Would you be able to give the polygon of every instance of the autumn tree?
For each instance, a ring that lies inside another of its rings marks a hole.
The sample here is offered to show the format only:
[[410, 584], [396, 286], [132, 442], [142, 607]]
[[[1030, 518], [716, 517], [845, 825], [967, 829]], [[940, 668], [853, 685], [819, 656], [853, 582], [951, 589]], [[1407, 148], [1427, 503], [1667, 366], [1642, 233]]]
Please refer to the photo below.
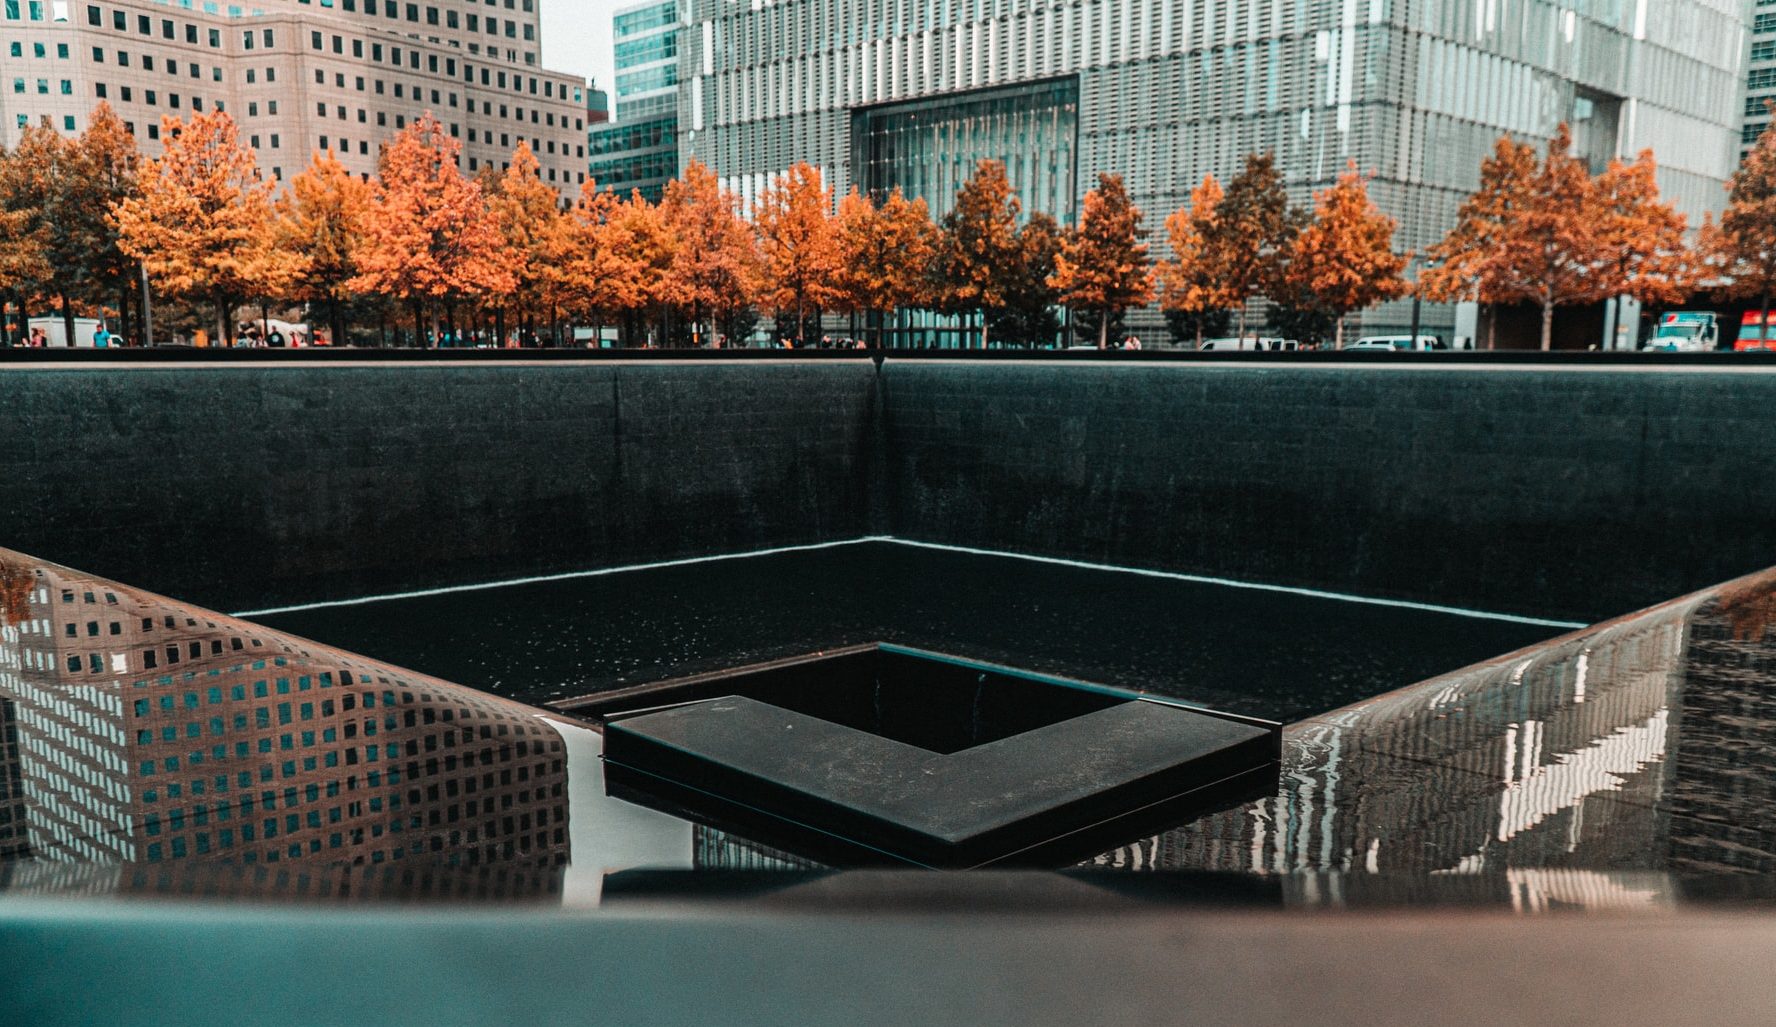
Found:
[[1172, 257], [1158, 262], [1154, 271], [1163, 310], [1168, 314], [1168, 324], [1175, 322], [1194, 331], [1196, 344], [1200, 349], [1206, 328], [1227, 331], [1228, 311], [1243, 301], [1218, 272], [1216, 261], [1220, 239], [1219, 206], [1224, 194], [1214, 175], [1207, 175], [1192, 192], [1190, 204], [1175, 211], [1165, 221]]
[[1482, 162], [1479, 188], [1462, 202], [1454, 228], [1428, 252], [1428, 268], [1418, 278], [1419, 295], [1434, 302], [1472, 301], [1491, 306], [1516, 301], [1515, 284], [1504, 261], [1506, 236], [1513, 231], [1518, 209], [1526, 202], [1537, 163], [1532, 147], [1503, 136], [1495, 144], [1493, 153]]
[[571, 316], [586, 318], [601, 328], [608, 318], [621, 311], [640, 307], [641, 300], [635, 275], [622, 259], [629, 246], [615, 217], [623, 204], [612, 194], [600, 191], [596, 182], [590, 179], [583, 183], [578, 199], [567, 213], [554, 221], [549, 236], [543, 240], [543, 272], [551, 292]]
[[994, 332], [1002, 341], [1029, 347], [1052, 344], [1061, 327], [1054, 311], [1062, 295], [1054, 283], [1058, 261], [1065, 243], [1065, 234], [1052, 216], [1035, 211], [1017, 233], [1018, 257], [1005, 279], [1002, 306], [990, 312]]
[[352, 283], [359, 273], [358, 257], [362, 249], [373, 196], [371, 186], [349, 172], [330, 149], [315, 154], [309, 167], [291, 179], [289, 190], [278, 200], [279, 244], [294, 258], [292, 298], [326, 306], [333, 344], [342, 346], [348, 338], [341, 305], [353, 294]]
[[682, 177], [668, 183], [659, 209], [674, 237], [670, 269], [666, 277], [667, 299], [688, 311], [693, 331], [693, 344], [701, 344], [709, 320], [751, 304], [763, 273], [752, 230], [739, 215], [739, 199], [721, 187], [712, 169], [693, 159]]
[[137, 192], [140, 155], [134, 136], [108, 103], [101, 101], [89, 115], [87, 127], [74, 144], [78, 181], [72, 206], [77, 217], [74, 235], [84, 253], [81, 263], [82, 291], [90, 301], [99, 304], [115, 299], [125, 336], [130, 335], [132, 296], [139, 294], [140, 265], [121, 248], [118, 226], [111, 213], [114, 207]]
[[1714, 259], [1727, 282], [1727, 292], [1738, 298], [1758, 298], [1762, 326], [1768, 324], [1772, 295], [1776, 290], [1776, 120], [1766, 127], [1735, 172], [1728, 186], [1728, 203], [1719, 220], [1706, 234], [1705, 242], [1709, 255]]
[[1100, 173], [1097, 187], [1084, 196], [1079, 225], [1065, 234], [1049, 284], [1059, 292], [1059, 300], [1070, 307], [1094, 312], [1098, 321], [1097, 346], [1107, 349], [1110, 323], [1129, 308], [1145, 305], [1152, 299], [1153, 289], [1141, 212], [1130, 199], [1120, 175]]
[[30, 168], [18, 151], [8, 152], [0, 149], [0, 316], [9, 303], [17, 311], [19, 342], [29, 333], [29, 308], [52, 273], [46, 258], [48, 228], [44, 216], [41, 191]]
[[898, 309], [920, 305], [926, 301], [929, 273], [942, 241], [923, 198], [908, 201], [897, 187], [878, 206], [854, 189], [841, 201], [837, 224], [840, 255], [841, 302], [864, 314], [866, 323], [875, 322], [877, 347], [882, 345], [882, 329]]
[[1498, 262], [1505, 272], [1507, 293], [1537, 304], [1541, 311], [1541, 350], [1551, 350], [1553, 313], [1558, 306], [1589, 302], [1599, 297], [1599, 199], [1585, 162], [1571, 152], [1571, 130], [1562, 123], [1507, 225]]
[[[517, 284], [498, 224], [489, 212], [480, 186], [459, 172], [460, 145], [429, 111], [396, 136], [383, 150], [357, 275], [349, 284], [356, 290], [378, 292], [412, 305], [417, 336], [424, 334], [426, 301], [453, 301], [458, 298], [510, 294]], [[438, 326], [434, 307], [432, 327]]]
[[275, 243], [274, 184], [259, 177], [253, 151], [239, 143], [237, 127], [229, 114], [219, 111], [194, 115], [189, 124], [170, 116], [163, 120], [164, 153], [144, 163], [139, 172], [140, 193], [117, 204], [114, 211], [123, 251], [142, 262], [151, 280], [163, 293], [213, 306], [218, 320], [219, 336], [232, 344], [234, 334], [233, 308], [249, 298], [280, 294], [289, 284], [294, 265]]
[[[535, 316], [544, 307], [555, 307], [561, 296], [550, 287], [556, 279], [549, 274], [550, 243], [556, 236], [561, 204], [555, 189], [542, 181], [540, 165], [527, 141], [520, 140], [505, 171], [495, 179], [495, 187], [488, 197], [488, 208], [503, 240], [505, 266], [511, 271], [513, 286], [508, 296], [518, 303], [521, 329], [534, 330]], [[503, 302], [497, 309], [497, 334], [504, 337], [505, 309]], [[552, 326], [558, 320], [551, 315]]]
[[1314, 220], [1296, 237], [1282, 277], [1285, 285], [1312, 298], [1335, 319], [1334, 344], [1342, 347], [1345, 320], [1350, 313], [1403, 295], [1408, 289], [1402, 275], [1407, 259], [1393, 252], [1392, 243], [1397, 223], [1374, 204], [1367, 191], [1367, 183], [1352, 161], [1333, 187], [1317, 193]]
[[982, 159], [957, 194], [952, 210], [943, 218], [942, 246], [934, 264], [933, 298], [938, 309], [959, 315], [977, 311], [981, 319], [981, 347], [988, 346], [987, 312], [1004, 306], [1008, 276], [1019, 260], [1017, 225], [1022, 206], [1008, 179], [1003, 162]]
[[[1693, 288], [1696, 272], [1686, 240], [1686, 218], [1660, 198], [1652, 152], [1645, 149], [1632, 163], [1614, 159], [1594, 181], [1597, 204], [1595, 230], [1597, 246], [1598, 297], [1630, 297], [1642, 304], [1668, 304], [1681, 302]], [[1608, 336], [1612, 348], [1615, 343], [1620, 319], [1619, 305], [1613, 311]]]
[[1538, 162], [1526, 145], [1501, 138], [1483, 169], [1481, 190], [1465, 204], [1451, 235], [1432, 252], [1449, 263], [1427, 277], [1427, 292], [1434, 296], [1449, 293], [1452, 284], [1469, 281], [1487, 303], [1531, 302], [1541, 308], [1541, 349], [1551, 349], [1553, 314], [1559, 306], [1591, 302], [1606, 296], [1611, 285], [1606, 276], [1603, 232], [1608, 217], [1599, 187], [1582, 159], [1571, 153], [1571, 132], [1563, 123], [1548, 145], [1545, 157]]
[[1224, 195], [1216, 202], [1214, 224], [1202, 250], [1206, 273], [1222, 282], [1234, 306], [1238, 307], [1238, 335], [1244, 337], [1246, 324], [1245, 307], [1248, 301], [1279, 284], [1291, 246], [1304, 217], [1290, 206], [1272, 153], [1247, 155], [1243, 171], [1229, 182]]
[[796, 346], [805, 346], [808, 311], [818, 314], [842, 299], [842, 252], [838, 229], [831, 214], [832, 195], [814, 166], [798, 162], [765, 189], [754, 217], [766, 273], [766, 300], [775, 311], [794, 311]]
[[[678, 263], [679, 238], [662, 207], [651, 203], [636, 190], [611, 216], [611, 230], [605, 237], [621, 272], [632, 280], [635, 306], [624, 308], [631, 314], [651, 312], [658, 321], [665, 322], [675, 294], [674, 270]], [[635, 327], [640, 318], [632, 318], [626, 333], [632, 339], [640, 334]], [[661, 345], [668, 345], [669, 324], [662, 323]]]

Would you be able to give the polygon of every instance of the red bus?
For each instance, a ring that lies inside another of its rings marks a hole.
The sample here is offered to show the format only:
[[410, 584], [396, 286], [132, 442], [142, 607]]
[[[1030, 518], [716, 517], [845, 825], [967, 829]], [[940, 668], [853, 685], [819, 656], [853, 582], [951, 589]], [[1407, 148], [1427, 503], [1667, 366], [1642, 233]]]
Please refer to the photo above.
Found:
[[1766, 320], [1764, 314], [1758, 310], [1750, 310], [1744, 314], [1741, 327], [1734, 348], [1736, 352], [1767, 350], [1776, 350], [1776, 310], [1772, 310]]

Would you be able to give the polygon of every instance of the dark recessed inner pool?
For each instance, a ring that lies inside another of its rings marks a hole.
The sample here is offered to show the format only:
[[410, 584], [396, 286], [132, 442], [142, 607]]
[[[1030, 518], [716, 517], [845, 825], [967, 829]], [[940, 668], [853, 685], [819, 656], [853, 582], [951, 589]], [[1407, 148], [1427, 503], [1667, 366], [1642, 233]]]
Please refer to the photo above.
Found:
[[852, 644], [884, 641], [1108, 685], [1149, 691], [1233, 712], [1287, 722], [1341, 706], [1552, 637], [1562, 628], [1431, 611], [872, 541], [850, 545], [252, 617], [268, 626], [522, 701], [537, 703]]

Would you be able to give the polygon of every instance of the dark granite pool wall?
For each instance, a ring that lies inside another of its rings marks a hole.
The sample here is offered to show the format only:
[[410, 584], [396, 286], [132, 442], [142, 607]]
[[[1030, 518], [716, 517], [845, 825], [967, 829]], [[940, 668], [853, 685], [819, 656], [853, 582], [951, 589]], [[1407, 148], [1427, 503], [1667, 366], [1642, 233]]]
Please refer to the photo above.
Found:
[[1776, 563], [1776, 372], [1537, 367], [1212, 365], [1159, 362], [981, 362], [890, 359], [880, 373], [867, 361], [633, 362], [120, 368], [0, 369], [0, 543], [226, 610], [878, 534], [1578, 619], [1617, 614]]
[[1157, 363], [1039, 365], [890, 361], [885, 370], [884, 427], [890, 532], [903, 537], [1583, 620], [1615, 615], [1776, 563], [1776, 374], [1632, 369], [1221, 366]]
[[867, 533], [876, 373], [868, 361], [709, 366], [681, 363], [574, 363], [539, 366], [418, 365], [0, 369], [0, 538], [11, 547], [223, 610], [853, 537]]

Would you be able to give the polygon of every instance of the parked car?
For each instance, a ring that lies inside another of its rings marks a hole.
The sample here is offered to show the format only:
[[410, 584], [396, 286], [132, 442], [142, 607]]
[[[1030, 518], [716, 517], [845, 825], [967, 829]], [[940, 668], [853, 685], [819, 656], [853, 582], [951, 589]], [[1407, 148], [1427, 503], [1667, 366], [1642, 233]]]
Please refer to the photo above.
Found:
[[1361, 337], [1356, 342], [1347, 344], [1343, 348], [1347, 351], [1389, 351], [1396, 352], [1419, 351], [1439, 351], [1448, 349], [1447, 345], [1438, 337], [1433, 335], [1420, 335], [1416, 337], [1403, 335], [1382, 335]]
[[1205, 340], [1200, 348], [1203, 351], [1268, 351], [1284, 349], [1298, 348], [1298, 344], [1290, 345], [1290, 341], [1276, 338], [1247, 336], [1210, 339]]

